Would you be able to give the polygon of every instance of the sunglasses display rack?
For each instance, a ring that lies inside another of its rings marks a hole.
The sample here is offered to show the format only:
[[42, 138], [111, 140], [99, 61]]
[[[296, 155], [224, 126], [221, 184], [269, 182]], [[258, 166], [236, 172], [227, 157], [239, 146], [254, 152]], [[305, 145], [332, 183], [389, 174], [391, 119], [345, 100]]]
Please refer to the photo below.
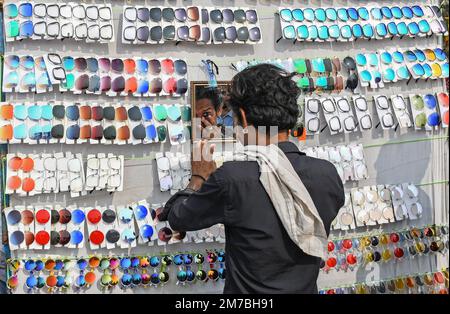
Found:
[[377, 53], [360, 53], [355, 56], [356, 67], [352, 65], [352, 69], [357, 69], [362, 87], [369, 87], [373, 89], [385, 87], [385, 83], [389, 83], [404, 80], [410, 81], [412, 79], [416, 80], [425, 79], [423, 80], [449, 78], [449, 68], [448, 57], [445, 51], [439, 48], [427, 48], [423, 49], [415, 48], [400, 50], [402, 49], [381, 50]]
[[[110, 250], [117, 249], [129, 249], [134, 248], [138, 245], [143, 246], [152, 246], [156, 245], [163, 246], [179, 243], [223, 243], [225, 239], [224, 229], [223, 225], [216, 225], [206, 229], [193, 232], [180, 232], [173, 230], [167, 222], [158, 221], [158, 217], [163, 208], [163, 204], [149, 204], [145, 199], [125, 205], [86, 207], [54, 205], [15, 206], [6, 208], [4, 211], [8, 228], [8, 237], [11, 251], [24, 250], [50, 250], [54, 248], [64, 248], [78, 250], [89, 244], [90, 250], [106, 249]], [[85, 234], [85, 224], [87, 228]]]
[[54, 40], [73, 39], [90, 43], [105, 43], [114, 41], [114, 32], [112, 10], [111, 4], [106, 4], [61, 3], [45, 3], [29, 1], [18, 3], [15, 1], [6, 1], [3, 3], [5, 38], [7, 42], [28, 39], [39, 40], [37, 39]]
[[419, 198], [419, 190], [416, 185], [407, 183], [401, 184], [383, 184], [353, 188], [345, 194], [345, 202], [331, 226], [332, 230], [349, 230], [364, 227], [376, 226], [391, 223], [408, 219], [411, 221], [420, 219], [423, 215], [424, 210]]
[[96, 104], [89, 104], [53, 102], [26, 103], [0, 103], [0, 143], [21, 144], [34, 144], [55, 143], [78, 144], [84, 143], [99, 144], [146, 144], [170, 141], [173, 146], [186, 142], [186, 138], [190, 138], [191, 107], [187, 105], [174, 104], [170, 105], [154, 104], [129, 105], [100, 103]]
[[191, 176], [191, 159], [189, 154], [167, 152], [165, 153], [156, 153], [155, 159], [158, 171], [158, 176], [161, 193], [162, 192], [170, 191], [172, 195], [181, 190], [185, 189], [189, 183]]
[[[368, 99], [363, 95], [354, 95], [351, 102], [346, 96], [323, 97], [315, 96], [307, 96], [304, 100], [304, 114], [306, 133], [308, 135], [317, 135], [324, 131], [327, 126], [330, 130], [330, 134], [346, 133], [355, 132], [359, 130], [366, 131], [379, 126], [384, 130], [395, 129], [407, 129], [413, 127], [417, 130], [424, 129], [428, 131], [448, 127], [449, 115], [448, 106], [449, 102], [448, 93], [439, 92], [422, 95], [415, 94], [407, 95], [374, 95], [372, 100]], [[375, 122], [369, 109], [369, 104], [373, 104], [378, 118], [378, 123], [374, 125]], [[321, 125], [320, 111], [322, 111], [325, 118], [326, 126]]]
[[394, 278], [373, 282], [364, 282], [333, 288], [326, 288], [319, 290], [319, 294], [449, 294], [449, 272], [448, 267], [440, 271], [433, 272], [398, 276]]
[[351, 144], [349, 145], [341, 145], [334, 147], [321, 146], [315, 147], [307, 147], [304, 151], [307, 156], [313, 157], [326, 160], [330, 162], [335, 166], [338, 173], [344, 184], [346, 181], [356, 181], [363, 180], [368, 178], [368, 172], [365, 160], [362, 144]]
[[84, 195], [95, 190], [105, 190], [109, 192], [123, 191], [123, 175], [124, 155], [104, 154], [91, 154], [87, 155], [86, 168], [86, 177], [85, 174], [84, 163], [82, 154], [73, 154], [69, 152], [62, 153], [22, 154], [8, 154], [6, 162], [7, 166], [5, 194], [10, 194], [14, 193], [19, 196], [30, 196], [48, 193], [70, 192], [71, 197], [76, 197]]
[[278, 8], [282, 33], [282, 38], [295, 41], [354, 41], [360, 39], [387, 39], [395, 37], [424, 37], [432, 35], [447, 35], [448, 31], [444, 23], [440, 9], [436, 6], [424, 5], [405, 6], [401, 7], [369, 6], [360, 7], [336, 8], [332, 7], [324, 8]]
[[415, 228], [387, 233], [375, 233], [359, 236], [354, 238], [334, 239], [329, 240], [328, 245], [328, 255], [326, 260], [322, 261], [321, 270], [328, 274], [332, 271], [352, 271], [359, 266], [374, 263], [384, 263], [395, 262], [397, 263], [422, 256], [428, 256], [432, 254], [438, 254], [445, 255], [449, 248], [448, 235], [448, 226], [438, 226], [435, 225], [422, 228]]
[[310, 59], [304, 58], [297, 58], [279, 59], [259, 60], [255, 59], [250, 61], [242, 60], [230, 65], [239, 72], [249, 67], [263, 63], [267, 63], [275, 65], [290, 73], [299, 74], [294, 78], [298, 86], [304, 93], [308, 93], [318, 91], [340, 92], [345, 88], [344, 83], [344, 79], [340, 73], [341, 69], [341, 60], [336, 57], [332, 58], [314, 58]]
[[[44, 56], [44, 62], [35, 63], [41, 56], [34, 57], [29, 55], [9, 55], [4, 57], [3, 91], [10, 93], [26, 93], [30, 92], [43, 93], [49, 91], [55, 83], [61, 92], [72, 92], [76, 94], [105, 94], [112, 97], [117, 96], [153, 97], [160, 96], [180, 97], [186, 94], [188, 88], [187, 73], [187, 63], [181, 59], [162, 58], [158, 59], [126, 58], [87, 57], [74, 57], [70, 56], [62, 57], [58, 54], [51, 53]], [[36, 69], [38, 69], [40, 77], [36, 77]]]
[[10, 259], [7, 264], [10, 274], [7, 281], [8, 288], [12, 290], [17, 289], [20, 283], [19, 277], [26, 277], [24, 284], [27, 293], [60, 293], [83, 292], [87, 291], [97, 284], [102, 291], [111, 291], [117, 289], [123, 290], [137, 288], [162, 287], [170, 282], [174, 282], [181, 286], [199, 283], [212, 283], [224, 280], [226, 276], [226, 271], [224, 263], [225, 257], [225, 250], [208, 250], [204, 252], [182, 252], [178, 253], [148, 256], [95, 256], [72, 258], [50, 257], [46, 258]]
[[187, 8], [132, 6], [124, 6], [122, 17], [122, 43], [127, 44], [160, 44], [166, 42], [195, 42], [199, 44], [223, 44], [227, 43], [250, 44], [262, 43], [261, 29], [259, 23], [257, 10], [248, 8], [229, 8], [223, 9], [192, 6]]
[[[240, 0], [228, 8], [205, 1], [196, 5], [163, 1], [159, 3], [93, 3], [22, 1], [6, 0], [3, 6], [5, 50], [3, 61], [2, 92], [6, 93], [6, 102], [0, 103], [0, 144], [9, 144], [10, 153], [2, 160], [6, 193], [3, 212], [12, 259], [8, 260], [7, 287], [11, 293], [157, 293], [178, 292], [186, 286], [194, 293], [220, 293], [225, 279], [225, 227], [219, 224], [199, 231], [180, 232], [158, 218], [169, 197], [187, 186], [191, 175], [190, 155], [183, 146], [190, 138], [192, 108], [186, 102], [190, 81], [204, 80], [203, 72], [191, 69], [201, 59], [220, 59], [226, 68], [234, 57], [249, 58], [230, 65], [238, 72], [260, 63], [271, 63], [291, 73], [302, 94], [299, 100], [307, 136], [305, 154], [332, 162], [345, 186], [345, 202], [332, 223], [327, 258], [322, 262], [318, 285], [320, 294], [448, 293], [448, 262], [441, 264], [441, 259], [448, 259], [448, 221], [440, 219], [448, 208], [435, 201], [443, 197], [436, 184], [444, 174], [422, 158], [426, 148], [414, 143], [448, 130], [448, 92], [438, 89], [442, 79], [449, 78], [448, 54], [439, 47], [442, 36], [448, 36], [447, 24], [434, 0], [426, 3], [396, 3], [382, 4], [372, 1], [352, 5], [333, 1], [329, 3], [249, 5]], [[411, 143], [418, 158], [408, 154], [408, 173], [393, 174], [396, 163], [407, 151], [396, 142]], [[369, 268], [382, 270], [374, 275], [377, 282], [356, 282], [368, 274]], [[233, 159], [232, 155], [215, 152], [218, 164]], [[232, 79], [227, 70], [221, 70], [220, 80]], [[433, 141], [432, 152], [439, 152], [441, 144]], [[377, 138], [389, 144], [375, 149]], [[377, 88], [392, 89], [383, 93], [373, 93]], [[380, 182], [409, 182], [397, 184], [377, 184]], [[301, 42], [303, 52], [299, 54], [297, 42]]]

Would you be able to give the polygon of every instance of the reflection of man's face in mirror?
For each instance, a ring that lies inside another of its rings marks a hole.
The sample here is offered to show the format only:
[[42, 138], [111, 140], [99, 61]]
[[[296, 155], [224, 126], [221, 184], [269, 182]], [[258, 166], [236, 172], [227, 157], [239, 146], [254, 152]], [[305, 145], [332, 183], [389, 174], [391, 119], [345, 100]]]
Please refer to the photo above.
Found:
[[221, 115], [221, 100], [218, 88], [204, 87], [197, 87], [195, 93], [196, 93], [195, 114], [196, 118], [201, 118], [201, 123], [203, 129], [208, 127], [215, 126], [218, 124], [217, 118]]
[[197, 99], [195, 105], [196, 111], [195, 113], [196, 117], [201, 119], [202, 128], [208, 127], [209, 126], [213, 126], [217, 125], [217, 118], [220, 114], [220, 107], [217, 111], [211, 99], [205, 98], [201, 98], [203, 99]]

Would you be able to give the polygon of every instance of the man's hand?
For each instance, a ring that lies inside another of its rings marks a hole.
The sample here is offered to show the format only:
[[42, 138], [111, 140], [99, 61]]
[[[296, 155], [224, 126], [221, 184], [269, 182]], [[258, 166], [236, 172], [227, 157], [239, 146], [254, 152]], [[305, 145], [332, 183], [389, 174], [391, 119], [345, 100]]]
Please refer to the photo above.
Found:
[[221, 138], [222, 136], [221, 128], [216, 125], [215, 125], [207, 118], [202, 116], [201, 121], [201, 126], [202, 126], [201, 130], [202, 134], [202, 138], [206, 139], [217, 138]]
[[208, 179], [211, 174], [216, 170], [216, 164], [212, 157], [215, 149], [215, 145], [213, 144], [208, 147], [206, 140], [202, 140], [193, 144], [193, 148], [191, 165], [192, 171], [191, 169], [192, 176], [191, 181], [188, 187], [194, 190], [198, 190], [200, 188], [204, 181]]

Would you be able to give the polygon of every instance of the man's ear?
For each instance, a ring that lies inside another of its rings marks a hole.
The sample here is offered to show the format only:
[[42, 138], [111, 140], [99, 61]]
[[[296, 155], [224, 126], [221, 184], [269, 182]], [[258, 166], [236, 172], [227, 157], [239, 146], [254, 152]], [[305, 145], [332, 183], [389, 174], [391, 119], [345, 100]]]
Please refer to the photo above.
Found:
[[242, 126], [244, 129], [248, 127], [248, 123], [246, 118], [246, 114], [244, 110], [241, 108], [239, 108], [239, 111], [240, 113]]

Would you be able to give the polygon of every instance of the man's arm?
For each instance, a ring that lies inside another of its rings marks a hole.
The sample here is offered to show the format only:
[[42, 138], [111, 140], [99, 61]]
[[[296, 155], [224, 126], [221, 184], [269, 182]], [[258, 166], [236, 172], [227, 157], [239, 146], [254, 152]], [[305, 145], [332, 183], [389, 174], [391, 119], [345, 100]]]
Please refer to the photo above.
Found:
[[219, 223], [225, 223], [225, 210], [227, 205], [224, 188], [220, 183], [220, 171], [217, 171], [209, 177], [207, 181], [202, 184], [202, 179], [193, 175], [191, 182], [186, 190], [178, 192], [167, 202], [163, 211], [158, 218], [161, 220], [168, 220], [173, 229], [179, 231], [192, 231], [206, 228]]

